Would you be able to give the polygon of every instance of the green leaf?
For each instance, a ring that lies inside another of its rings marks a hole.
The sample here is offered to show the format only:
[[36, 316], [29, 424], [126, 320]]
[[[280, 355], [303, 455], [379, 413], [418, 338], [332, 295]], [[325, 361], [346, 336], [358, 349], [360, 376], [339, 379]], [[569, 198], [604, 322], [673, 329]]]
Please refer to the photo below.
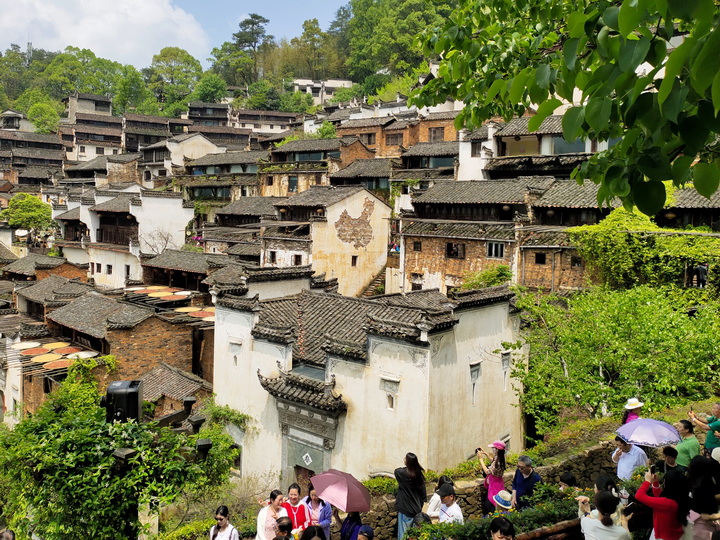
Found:
[[680, 134], [685, 143], [685, 153], [688, 155], [694, 155], [698, 153], [706, 143], [710, 130], [706, 124], [697, 116], [688, 116], [680, 121], [678, 126]]
[[592, 129], [599, 132], [606, 128], [609, 120], [612, 108], [612, 100], [601, 97], [599, 98], [593, 98], [589, 100], [585, 108], [585, 119]]
[[588, 19], [586, 14], [582, 12], [572, 12], [568, 17], [567, 22], [569, 33], [569, 38], [578, 38], [585, 34], [584, 26]]
[[609, 7], [603, 12], [602, 19], [605, 25], [614, 30], [619, 30], [619, 16], [620, 8], [616, 6]]
[[618, 27], [620, 34], [624, 37], [626, 37], [635, 30], [639, 23], [640, 19], [640, 11], [637, 5], [637, 0], [623, 0], [618, 16]]
[[717, 72], [718, 64], [718, 59], [720, 56], [720, 33], [716, 28], [708, 36], [705, 42], [693, 63], [691, 69], [691, 81], [694, 89], [702, 94], [711, 84]]
[[666, 197], [665, 185], [661, 182], [657, 181], [637, 182], [633, 187], [634, 202], [638, 209], [643, 213], [649, 216], [654, 216], [662, 209], [665, 203]]
[[637, 162], [637, 168], [645, 175], [652, 180], [657, 181], [664, 181], [672, 178], [672, 171], [670, 163], [667, 157], [659, 147], [653, 147], [644, 151]]
[[718, 162], [716, 161], [711, 163], [702, 162], [696, 163], [692, 169], [693, 173], [693, 184], [696, 190], [702, 195], [707, 198], [710, 198], [717, 190], [720, 184], [720, 170], [718, 167]]
[[668, 0], [668, 6], [674, 16], [679, 17], [688, 21], [693, 19], [695, 13], [699, 8], [701, 0]]
[[493, 101], [497, 95], [501, 88], [503, 88], [507, 84], [505, 80], [501, 79], [496, 79], [491, 85], [487, 92], [485, 99], [485, 103], [486, 105]]
[[673, 181], [677, 186], [683, 185], [689, 181], [691, 169], [690, 168], [694, 159], [692, 156], [678, 156], [672, 164]]
[[716, 116], [720, 110], [720, 70], [716, 75], [713, 80], [711, 93], [712, 97], [712, 101], [714, 109], [714, 112]]
[[526, 83], [533, 70], [529, 68], [525, 68], [512, 80], [509, 93], [509, 99], [511, 103], [519, 103], [526, 88]]
[[538, 87], [544, 89], [548, 89], [550, 83], [551, 69], [549, 64], [542, 64], [537, 68], [536, 73], [536, 83]]
[[538, 108], [537, 114], [530, 119], [528, 123], [528, 131], [534, 131], [538, 129], [543, 121], [555, 111], [562, 103], [561, 101], [555, 98], [550, 98], [543, 102]]
[[563, 136], [566, 141], [571, 142], [575, 141], [579, 136], [582, 130], [585, 114], [585, 107], [572, 107], [567, 110], [563, 116], [562, 120]]
[[667, 99], [672, 89], [675, 79], [680, 73], [683, 66], [695, 43], [695, 38], [688, 38], [674, 50], [670, 54], [666, 63], [664, 77], [658, 92], [658, 100], [661, 105]]
[[571, 38], [564, 43], [563, 48], [563, 58], [568, 69], [574, 70], [577, 59], [577, 54], [579, 42], [579, 39], [575, 38]]
[[675, 79], [675, 83], [671, 92], [667, 99], [660, 108], [665, 117], [672, 122], [677, 122], [677, 118], [685, 103], [685, 100], [690, 89], [688, 86], [681, 86], [679, 81]]
[[626, 40], [621, 44], [619, 54], [619, 66], [623, 72], [635, 72], [638, 66], [646, 59], [652, 41], [642, 36], [639, 40]]

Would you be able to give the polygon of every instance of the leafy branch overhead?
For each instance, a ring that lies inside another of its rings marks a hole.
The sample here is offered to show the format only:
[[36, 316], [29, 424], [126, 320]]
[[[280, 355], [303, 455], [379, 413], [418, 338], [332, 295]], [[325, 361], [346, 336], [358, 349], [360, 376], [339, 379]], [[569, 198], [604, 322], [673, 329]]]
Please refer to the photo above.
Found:
[[720, 126], [720, 73], [716, 68], [720, 51], [719, 16], [714, 0], [641, 0], [564, 2], [488, 0], [480, 4], [470, 0], [459, 0], [458, 6], [440, 30], [426, 33], [422, 38], [425, 54], [442, 56], [438, 77], [414, 94], [411, 101], [418, 106], [436, 104], [451, 98], [466, 102], [466, 108], [456, 119], [457, 126], [475, 126], [494, 116], [510, 118], [537, 107], [537, 115], [530, 120], [530, 129], [535, 129], [565, 101], [571, 105], [564, 113], [562, 124], [565, 139], [572, 142], [579, 137], [611, 142], [609, 150], [597, 153], [574, 174], [579, 183], [587, 178], [601, 185], [598, 200], [608, 202], [614, 197], [620, 198], [627, 209], [635, 206], [650, 216], [662, 208], [666, 197], [663, 181], [671, 180], [677, 187], [691, 182], [704, 197], [714, 194], [720, 183], [720, 148], [717, 137]]

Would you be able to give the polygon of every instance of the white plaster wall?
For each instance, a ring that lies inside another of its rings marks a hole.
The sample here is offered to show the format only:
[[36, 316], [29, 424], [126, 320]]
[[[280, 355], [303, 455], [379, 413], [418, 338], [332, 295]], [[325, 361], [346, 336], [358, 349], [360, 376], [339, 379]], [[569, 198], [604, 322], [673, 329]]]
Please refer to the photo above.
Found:
[[138, 224], [138, 233], [141, 245], [141, 251], [151, 253], [161, 251], [167, 237], [168, 243], [166, 249], [179, 249], [185, 244], [185, 228], [189, 221], [193, 219], [194, 208], [183, 208], [181, 198], [153, 197], [143, 197], [141, 206], [131, 206], [131, 213], [136, 217]]
[[276, 361], [282, 359], [285, 369], [290, 369], [292, 348], [264, 341], [256, 341], [251, 335], [253, 313], [241, 312], [217, 306], [216, 311], [214, 361], [214, 390], [218, 405], [227, 405], [252, 417], [253, 421], [251, 429], [245, 433], [242, 454], [242, 471], [260, 474], [271, 471], [280, 471], [282, 464], [282, 441], [275, 399], [261, 387], [257, 375], [258, 368], [263, 376], [278, 376]]
[[[327, 222], [313, 222], [312, 227], [313, 248], [312, 261], [313, 270], [318, 273], [326, 273], [328, 278], [338, 278], [338, 292], [343, 295], [354, 296], [360, 293], [381, 270], [387, 261], [387, 245], [389, 238], [389, 221], [391, 208], [367, 191], [361, 191], [326, 209]], [[374, 207], [369, 219], [372, 230], [372, 238], [366, 246], [355, 247], [355, 243], [341, 240], [335, 225], [340, 218], [343, 211], [347, 211], [350, 217], [356, 219], [361, 216], [366, 200], [374, 201]], [[358, 257], [357, 266], [351, 266], [353, 254]]]
[[[18, 355], [18, 351], [10, 348], [12, 344], [20, 342], [22, 338], [18, 337], [14, 339], [8, 337], [4, 337], [8, 359], [7, 367], [4, 371], [4, 384], [2, 388], [4, 398], [5, 412], [3, 422], [10, 426], [16, 425], [21, 419], [23, 398], [22, 371]], [[15, 412], [12, 405], [17, 402], [18, 410]]]
[[288, 280], [261, 282], [252, 282], [248, 283], [248, 292], [246, 296], [250, 298], [255, 296], [255, 294], [259, 294], [260, 300], [275, 298], [297, 294], [302, 291], [310, 288], [310, 279], [295, 279], [293, 280]]
[[[131, 253], [115, 250], [100, 249], [89, 247], [87, 251], [90, 264], [101, 263], [101, 273], [95, 272], [90, 273], [90, 277], [94, 278], [96, 284], [101, 287], [108, 288], [121, 288], [125, 286], [126, 275], [125, 272], [125, 265], [130, 265], [130, 279], [139, 280], [142, 278], [142, 270], [139, 259]], [[112, 274], [108, 275], [107, 270], [108, 264], [112, 266]]]
[[[517, 452], [523, 449], [523, 430], [518, 398], [512, 387], [510, 376], [504, 377], [501, 362], [502, 342], [513, 342], [517, 340], [517, 323], [509, 314], [507, 302], [459, 312], [460, 321], [451, 332], [440, 335], [431, 336], [433, 355], [431, 361], [430, 389], [429, 393], [430, 431], [437, 435], [430, 438], [429, 447], [428, 467], [438, 470], [457, 464], [473, 453], [474, 448], [486, 445], [494, 440], [510, 436], [511, 451]], [[470, 365], [479, 362], [481, 371], [473, 398]]]
[[[211, 153], [220, 153], [225, 151], [225, 147], [220, 147], [202, 135], [198, 135], [179, 142], [169, 140], [167, 144], [170, 151], [172, 164], [176, 166], [184, 166], [184, 158], [197, 159]], [[167, 166], [168, 170], [171, 168]]]
[[80, 248], [68, 247], [64, 246], [62, 249], [63, 255], [69, 262], [77, 264], [83, 264], [88, 263], [90, 259], [87, 250]]
[[497, 156], [497, 150], [494, 135], [497, 131], [496, 126], [492, 123], [488, 125], [488, 139], [481, 142], [483, 149], [483, 155], [479, 156], [472, 156], [472, 146], [473, 142], [464, 138], [469, 134], [464, 129], [459, 145], [459, 151], [457, 177], [458, 181], [480, 180], [488, 178], [484, 172], [488, 159]]
[[[368, 365], [340, 360], [332, 360], [329, 370], [336, 378], [335, 392], [342, 395], [348, 406], [347, 413], [343, 416], [338, 429], [338, 435], [331, 459], [332, 467], [349, 472], [359, 478], [366, 478], [373, 473], [391, 472], [402, 464], [407, 451], [416, 453], [422, 465], [427, 467], [428, 443], [432, 430], [429, 420], [429, 349], [414, 346], [408, 343], [371, 336], [369, 340]], [[382, 380], [400, 381], [393, 409], [388, 408], [388, 393], [382, 386]]]

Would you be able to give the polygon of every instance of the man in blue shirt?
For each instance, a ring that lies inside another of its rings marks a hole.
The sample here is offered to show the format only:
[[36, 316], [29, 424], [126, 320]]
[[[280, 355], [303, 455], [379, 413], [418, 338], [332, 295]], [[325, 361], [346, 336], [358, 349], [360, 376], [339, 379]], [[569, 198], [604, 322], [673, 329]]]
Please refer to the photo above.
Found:
[[517, 468], [512, 483], [512, 503], [514, 508], [519, 509], [527, 508], [530, 504], [528, 499], [533, 493], [535, 485], [542, 480], [538, 473], [534, 471], [533, 464], [531, 458], [522, 454], [518, 459]]

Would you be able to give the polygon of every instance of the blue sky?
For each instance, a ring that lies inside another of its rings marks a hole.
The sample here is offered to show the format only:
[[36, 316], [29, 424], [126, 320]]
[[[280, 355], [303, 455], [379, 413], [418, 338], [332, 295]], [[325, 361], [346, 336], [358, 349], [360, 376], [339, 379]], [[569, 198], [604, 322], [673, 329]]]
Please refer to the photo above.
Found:
[[51, 50], [61, 50], [70, 45], [91, 50], [98, 56], [142, 68], [149, 65], [153, 55], [166, 46], [178, 46], [187, 50], [207, 67], [207, 60], [213, 47], [231, 39], [232, 33], [237, 31], [239, 22], [250, 13], [257, 13], [270, 20], [267, 31], [278, 39], [285, 37], [289, 39], [301, 34], [303, 20], [317, 18], [322, 29], [326, 29], [340, 6], [346, 4], [348, 0], [271, 0], [267, 2], [239, 0], [0, 0], [0, 51], [4, 50], [13, 42], [25, 47], [28, 40], [36, 47]]

